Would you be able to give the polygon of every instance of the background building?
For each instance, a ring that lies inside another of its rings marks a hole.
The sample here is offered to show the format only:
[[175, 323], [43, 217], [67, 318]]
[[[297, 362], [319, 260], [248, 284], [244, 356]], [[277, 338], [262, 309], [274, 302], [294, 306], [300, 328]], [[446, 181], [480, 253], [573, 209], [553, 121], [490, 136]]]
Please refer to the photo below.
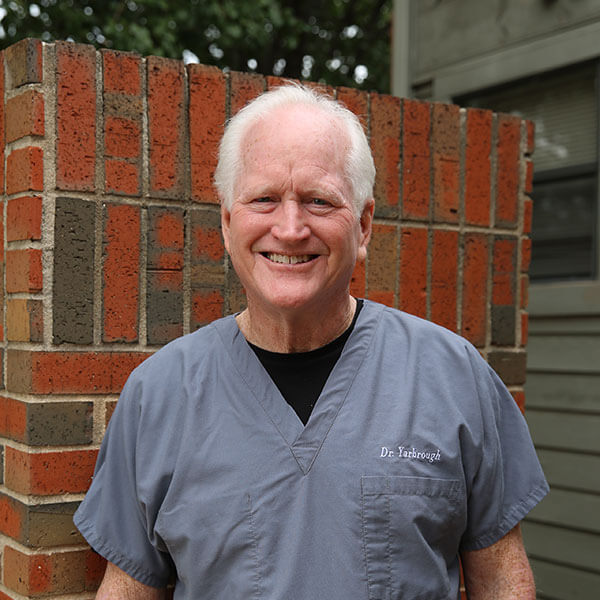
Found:
[[474, 106], [518, 114], [536, 122], [535, 170], [533, 192], [532, 262], [530, 271], [528, 364], [526, 389], [528, 421], [552, 492], [531, 514], [522, 528], [538, 584], [538, 598], [572, 600], [596, 598], [600, 585], [600, 226], [598, 173], [599, 161], [598, 147], [600, 48], [600, 1], [588, 0], [395, 0], [392, 92], [398, 95]]

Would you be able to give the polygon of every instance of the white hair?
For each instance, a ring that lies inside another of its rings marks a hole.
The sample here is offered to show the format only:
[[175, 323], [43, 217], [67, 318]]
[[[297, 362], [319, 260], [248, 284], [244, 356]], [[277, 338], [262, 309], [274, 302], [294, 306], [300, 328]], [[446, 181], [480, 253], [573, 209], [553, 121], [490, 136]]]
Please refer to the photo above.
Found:
[[324, 94], [300, 84], [290, 83], [261, 94], [239, 111], [227, 124], [220, 144], [218, 162], [215, 173], [214, 180], [222, 204], [229, 210], [233, 204], [235, 184], [243, 166], [242, 145], [245, 134], [256, 122], [267, 117], [278, 108], [288, 105], [299, 105], [317, 108], [336, 119], [348, 137], [349, 147], [345, 163], [345, 174], [349, 181], [353, 194], [353, 206], [357, 216], [361, 214], [367, 200], [372, 197], [375, 175], [375, 167], [367, 139], [358, 117], [339, 102]]

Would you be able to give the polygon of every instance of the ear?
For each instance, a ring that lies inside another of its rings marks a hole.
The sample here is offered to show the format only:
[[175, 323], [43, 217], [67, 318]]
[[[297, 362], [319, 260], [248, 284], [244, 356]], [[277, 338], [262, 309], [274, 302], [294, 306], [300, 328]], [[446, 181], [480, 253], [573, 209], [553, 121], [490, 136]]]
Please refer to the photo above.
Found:
[[374, 209], [374, 198], [369, 198], [365, 203], [365, 204], [360, 217], [360, 236], [357, 260], [360, 261], [364, 261], [367, 253], [367, 247], [371, 237], [373, 219]]
[[224, 245], [229, 254], [230, 242], [230, 220], [231, 216], [230, 211], [226, 208], [224, 202], [221, 205], [221, 226]]

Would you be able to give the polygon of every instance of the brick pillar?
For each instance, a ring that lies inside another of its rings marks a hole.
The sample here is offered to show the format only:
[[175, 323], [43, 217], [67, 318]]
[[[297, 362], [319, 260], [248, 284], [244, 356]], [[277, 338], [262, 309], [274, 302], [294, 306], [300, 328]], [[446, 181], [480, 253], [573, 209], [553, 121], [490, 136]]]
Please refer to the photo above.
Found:
[[[244, 293], [222, 246], [217, 200], [211, 184], [217, 150], [225, 119], [262, 91], [280, 83], [277, 78], [241, 73], [224, 73], [216, 68], [113, 51], [96, 52], [91, 46], [24, 40], [0, 53], [0, 186], [2, 191], [0, 359], [3, 365], [0, 396], [0, 598], [75, 597], [92, 598], [103, 571], [103, 561], [90, 551], [72, 524], [72, 515], [89, 484], [98, 448], [121, 388], [130, 371], [165, 342], [244, 306]], [[523, 407], [531, 201], [525, 196], [531, 189], [532, 126], [513, 117], [341, 88], [332, 91], [360, 116], [368, 131], [377, 167], [375, 224], [368, 261], [356, 269], [352, 292], [428, 318], [469, 338], [497, 370]]]

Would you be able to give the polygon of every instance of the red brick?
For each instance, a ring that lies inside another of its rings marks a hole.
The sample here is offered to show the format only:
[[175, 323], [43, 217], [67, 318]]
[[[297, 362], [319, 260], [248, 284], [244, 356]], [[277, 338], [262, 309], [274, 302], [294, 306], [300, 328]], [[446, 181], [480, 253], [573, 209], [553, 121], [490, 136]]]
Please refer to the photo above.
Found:
[[487, 226], [490, 222], [491, 159], [492, 115], [490, 111], [474, 109], [467, 109], [467, 119], [465, 167], [465, 219], [468, 224]]
[[398, 247], [397, 230], [394, 226], [374, 224], [368, 255], [368, 297], [377, 301], [384, 301], [386, 305], [394, 306], [394, 302], [397, 274], [397, 257]]
[[7, 350], [7, 391], [40, 394], [102, 394], [119, 393], [132, 370], [147, 358], [150, 354], [138, 352], [33, 352], [21, 350]]
[[19, 539], [22, 537], [22, 533], [24, 526], [24, 516], [21, 504], [6, 495], [2, 494], [0, 497], [0, 531], [1, 533], [14, 539]]
[[507, 115], [498, 115], [497, 164], [496, 222], [496, 226], [515, 227], [517, 220], [520, 166], [519, 162], [520, 152], [520, 138], [521, 122], [519, 118]]
[[192, 321], [191, 328], [195, 329], [200, 326], [207, 324], [223, 316], [224, 299], [222, 292], [218, 290], [202, 289], [196, 289], [192, 295]]
[[266, 85], [266, 89], [269, 90], [285, 85], [289, 81], [285, 77], [281, 77], [272, 75], [265, 76]]
[[358, 298], [364, 298], [366, 294], [366, 265], [365, 260], [356, 264], [353, 272], [350, 284], [350, 294]]
[[353, 88], [343, 87], [338, 87], [336, 91], [336, 99], [346, 106], [351, 111], [358, 116], [366, 133], [368, 130], [368, 93], [364, 91]]
[[104, 91], [110, 93], [118, 93], [136, 96], [141, 95], [141, 59], [138, 55], [130, 53], [102, 50], [103, 67]]
[[421, 228], [404, 227], [401, 232], [400, 269], [399, 300], [400, 309], [424, 318], [427, 316], [427, 283], [428, 261], [428, 230]]
[[223, 260], [224, 254], [224, 247], [222, 237], [218, 226], [210, 227], [202, 226], [199, 224], [192, 229], [192, 256], [194, 260], [202, 262], [219, 262]]
[[122, 341], [133, 342], [138, 339], [138, 326], [140, 271], [140, 209], [134, 206], [124, 205], [107, 205], [105, 212], [103, 279], [103, 341], [108, 342]]
[[17, 96], [8, 99], [6, 103], [6, 138], [9, 143], [26, 136], [44, 136], [44, 99], [42, 94], [33, 90], [29, 90]]
[[522, 390], [513, 390], [511, 393], [514, 399], [522, 413], [523, 414], [525, 414], [525, 392]]
[[456, 330], [457, 310], [456, 292], [457, 288], [458, 262], [458, 233], [454, 231], [435, 230], [433, 236], [433, 259], [431, 279], [431, 320], [436, 323], [454, 331]]
[[189, 79], [189, 90], [190, 158], [192, 198], [197, 201], [217, 204], [218, 200], [213, 184], [213, 177], [217, 162], [218, 148], [223, 131], [226, 118], [226, 83], [224, 74], [219, 68], [200, 65], [188, 65]]
[[105, 123], [105, 149], [106, 155], [121, 158], [136, 158], [140, 156], [141, 150], [141, 129], [140, 125], [137, 121], [126, 118], [111, 116], [107, 116]]
[[528, 341], [528, 312], [521, 312], [521, 346], [526, 346]]
[[403, 166], [402, 170], [403, 190], [403, 217], [409, 219], [427, 219], [429, 214], [430, 190], [430, 151], [429, 147], [430, 135], [430, 104], [413, 100], [403, 100]]
[[57, 76], [57, 142], [56, 146], [57, 154], [56, 185], [60, 190], [94, 191], [95, 187], [96, 133], [96, 55], [94, 47], [70, 43], [56, 42]]
[[92, 550], [91, 549], [86, 553], [85, 560], [85, 587], [86, 591], [95, 591], [99, 586], [103, 578], [106, 566], [106, 559]]
[[27, 405], [21, 401], [10, 398], [0, 397], [0, 435], [7, 438], [19, 440], [25, 440], [27, 425]]
[[14, 194], [19, 192], [34, 191], [43, 191], [44, 182], [43, 171], [43, 150], [38, 147], [29, 147], [15, 150], [8, 155], [6, 170], [6, 186], [7, 194]]
[[24, 249], [7, 251], [6, 256], [6, 292], [11, 293], [21, 292], [34, 293], [42, 290], [42, 251], [35, 249]]
[[526, 125], [526, 131], [527, 135], [526, 144], [527, 142], [526, 152], [530, 155], [534, 153], [535, 143], [535, 126], [532, 120], [525, 121]]
[[79, 593], [85, 591], [85, 575], [86, 557], [90, 550], [82, 550], [62, 552], [47, 554], [25, 554], [9, 546], [5, 546], [4, 561], [5, 584], [8, 589], [30, 598]]
[[[5, 148], [6, 144], [5, 133], [5, 101], [0, 102], [0, 194], [3, 194], [5, 189]], [[2, 51], [0, 54], [0, 98], [5, 98], [5, 56], [8, 51]]]
[[184, 228], [183, 211], [179, 209], [169, 209], [153, 207], [148, 210], [149, 217], [148, 268], [164, 270], [181, 270], [183, 266]]
[[372, 93], [371, 98], [370, 118], [371, 138], [370, 143], [376, 169], [376, 176], [374, 189], [375, 205], [375, 211], [378, 216], [395, 217], [399, 212], [400, 193], [399, 170], [401, 153], [400, 146], [401, 118], [401, 102], [398, 98]]
[[265, 91], [265, 81], [263, 77], [255, 74], [232, 71], [229, 75], [230, 81], [230, 117], [234, 115], [244, 106], [253, 99]]
[[107, 427], [110, 420], [115, 410], [117, 405], [117, 401], [107, 401], [106, 403], [105, 420], [105, 427]]
[[460, 139], [460, 112], [458, 106], [445, 104], [435, 103], [433, 107], [432, 138], [434, 195], [434, 219], [437, 221], [454, 223], [458, 222], [459, 199], [460, 159], [459, 151]]
[[527, 238], [523, 238], [521, 242], [522, 255], [521, 268], [521, 273], [527, 273], [529, 269], [531, 260], [532, 244], [531, 239]]
[[68, 493], [78, 493], [85, 492], [90, 485], [98, 450], [74, 450], [53, 452], [33, 453], [23, 452], [14, 448], [7, 446], [5, 450], [5, 485], [9, 488], [22, 494], [45, 495], [54, 495]]
[[42, 44], [40, 40], [30, 39], [24, 39], [8, 47], [5, 51], [6, 63], [8, 75], [8, 83], [11, 88], [16, 88], [26, 84], [42, 82], [43, 72]]
[[534, 163], [528, 159], [526, 162], [526, 167], [525, 192], [530, 194], [533, 190]]
[[520, 284], [521, 286], [521, 292], [520, 296], [521, 300], [520, 304], [520, 308], [524, 309], [528, 306], [529, 278], [527, 275], [522, 275]]
[[186, 127], [184, 101], [184, 88], [185, 78], [184, 67], [181, 61], [150, 56], [147, 60], [148, 78], [148, 114], [149, 122], [150, 194], [156, 196], [176, 199], [185, 197], [185, 174], [187, 161], [184, 151], [184, 140]]
[[493, 252], [493, 283], [492, 302], [494, 305], [505, 306], [513, 305], [515, 301], [516, 253], [516, 240], [501, 238], [495, 240]]
[[110, 159], [105, 161], [105, 188], [107, 192], [132, 196], [139, 196], [141, 188], [139, 166], [122, 160]]
[[486, 235], [473, 233], [465, 235], [464, 246], [462, 303], [462, 318], [461, 335], [467, 338], [476, 346], [484, 346], [486, 341], [486, 318], [487, 296], [488, 266], [488, 241]]
[[524, 208], [523, 223], [523, 234], [531, 234], [532, 221], [533, 203], [531, 199], [526, 199], [523, 204]]
[[41, 240], [42, 208], [42, 198], [34, 196], [26, 196], [19, 198], [9, 200], [7, 204], [6, 223], [6, 238], [8, 242], [22, 240]]

